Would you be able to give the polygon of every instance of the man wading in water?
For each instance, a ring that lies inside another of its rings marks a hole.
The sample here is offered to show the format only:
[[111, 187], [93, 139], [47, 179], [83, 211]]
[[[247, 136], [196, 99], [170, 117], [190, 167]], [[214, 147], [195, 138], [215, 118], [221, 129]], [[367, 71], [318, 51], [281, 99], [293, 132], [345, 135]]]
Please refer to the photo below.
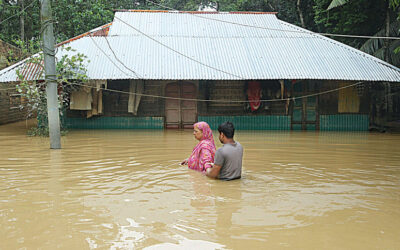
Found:
[[218, 178], [221, 180], [232, 180], [241, 178], [241, 174], [243, 153], [243, 148], [239, 142], [235, 142], [233, 138], [234, 134], [234, 125], [230, 122], [225, 122], [218, 126], [219, 138], [220, 142], [225, 145], [216, 151], [215, 157], [214, 164], [210, 163], [211, 167], [206, 169], [206, 176], [213, 178]]

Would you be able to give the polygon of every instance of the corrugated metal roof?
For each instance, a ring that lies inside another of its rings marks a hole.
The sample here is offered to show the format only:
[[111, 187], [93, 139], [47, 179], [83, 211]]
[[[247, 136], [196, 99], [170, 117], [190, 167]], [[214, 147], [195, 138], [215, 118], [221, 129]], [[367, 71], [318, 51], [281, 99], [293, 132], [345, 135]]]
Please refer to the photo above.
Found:
[[43, 70], [44, 68], [43, 63], [44, 65], [43, 59], [40, 63], [36, 63], [28, 62], [23, 64], [19, 73], [22, 75], [23, 79], [27, 80], [30, 79], [38, 79], [42, 77]]
[[42, 64], [31, 63], [30, 60], [33, 57], [38, 57], [40, 53], [38, 53], [11, 66], [4, 69], [0, 71], [0, 82], [15, 82], [19, 81], [18, 72], [24, 77], [22, 78], [28, 81], [43, 79], [42, 74], [43, 71]]
[[71, 38], [56, 45], [58, 47], [69, 43], [75, 40], [77, 40], [83, 37], [91, 35], [92, 36], [107, 36], [109, 31], [109, 29], [112, 24], [113, 23], [109, 23], [107, 24], [106, 24], [96, 28], [84, 33], [72, 38]]
[[[84, 37], [67, 44], [75, 50], [88, 56], [87, 75], [92, 79], [122, 79], [137, 78], [136, 74], [143, 79], [168, 80], [196, 80], [281, 79], [309, 79], [400, 82], [400, 69], [351, 47], [279, 20], [272, 14], [261, 15], [257, 14], [198, 14], [155, 12], [117, 12], [107, 38], [103, 37]], [[15, 73], [6, 69], [0, 72], [0, 82], [16, 80]], [[273, 30], [247, 27], [204, 18], [209, 18], [255, 26], [271, 28]], [[74, 53], [59, 49], [57, 55], [58, 59], [65, 53]], [[127, 23], [149, 36], [145, 36], [123, 22]]]
[[[154, 12], [116, 12], [113, 24], [109, 32], [109, 36], [142, 36], [142, 35], [124, 23], [127, 23], [153, 37], [200, 37], [223, 37], [227, 38], [242, 37], [276, 37], [284, 35], [279, 31], [273, 30], [282, 28], [279, 22], [275, 15], [271, 14], [259, 15], [261, 14], [232, 14], [228, 13], [210, 14], [197, 14], [173, 12], [164, 13]], [[271, 30], [253, 28], [231, 24], [230, 22], [239, 23], [245, 25], [267, 27]]]

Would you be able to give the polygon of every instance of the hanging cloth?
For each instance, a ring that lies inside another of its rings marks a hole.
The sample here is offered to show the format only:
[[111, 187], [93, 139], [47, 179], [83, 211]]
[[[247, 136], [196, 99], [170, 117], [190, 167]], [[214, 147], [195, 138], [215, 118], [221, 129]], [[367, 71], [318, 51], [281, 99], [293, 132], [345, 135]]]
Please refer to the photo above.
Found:
[[251, 81], [249, 82], [248, 83], [248, 87], [247, 91], [248, 99], [250, 103], [251, 111], [257, 111], [261, 104], [260, 98], [261, 100], [261, 87], [260, 82], [256, 81]]
[[106, 89], [107, 87], [107, 81], [105, 80], [89, 80], [87, 85], [91, 87], [92, 99], [92, 109], [87, 111], [87, 118], [89, 118], [95, 115], [101, 115], [103, 112], [102, 93], [102, 88]]
[[71, 92], [70, 101], [70, 109], [73, 110], [91, 110], [92, 108], [92, 95], [91, 91], [84, 87], [81, 87], [79, 91], [75, 91]]

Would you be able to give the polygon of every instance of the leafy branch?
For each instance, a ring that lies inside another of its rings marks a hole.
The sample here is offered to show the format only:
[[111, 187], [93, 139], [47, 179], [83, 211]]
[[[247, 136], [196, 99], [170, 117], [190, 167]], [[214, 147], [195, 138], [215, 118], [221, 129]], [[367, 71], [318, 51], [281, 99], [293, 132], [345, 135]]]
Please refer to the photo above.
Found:
[[[47, 113], [46, 82], [42, 80], [31, 81], [27, 80], [24, 73], [26, 69], [38, 68], [40, 73], [39, 78], [43, 78], [43, 53], [33, 56], [26, 61], [22, 69], [17, 70], [17, 75], [20, 83], [15, 86], [21, 97], [21, 102], [20, 109], [27, 108], [27, 119], [37, 116], [39, 121], [38, 128], [34, 128], [35, 132], [29, 134], [48, 135]], [[71, 47], [60, 48], [65, 51], [64, 55], [56, 61], [56, 66], [59, 104], [60, 116], [62, 118], [69, 103], [69, 94], [73, 91], [79, 88], [75, 83], [83, 84], [88, 81], [87, 72], [85, 63], [89, 62], [84, 54], [81, 53], [71, 54], [76, 51], [70, 48]]]

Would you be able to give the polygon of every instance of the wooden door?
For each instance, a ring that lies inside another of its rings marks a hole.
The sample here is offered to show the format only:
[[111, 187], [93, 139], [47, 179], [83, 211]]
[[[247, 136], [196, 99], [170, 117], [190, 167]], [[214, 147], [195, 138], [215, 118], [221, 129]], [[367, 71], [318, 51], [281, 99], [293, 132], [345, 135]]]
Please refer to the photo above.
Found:
[[[180, 126], [180, 102], [179, 100], [171, 99], [166, 99], [165, 104], [165, 114], [166, 128], [179, 128]], [[171, 83], [166, 86], [166, 88], [165, 92], [167, 97], [171, 97], [180, 98], [180, 88], [179, 83], [175, 82], [177, 83]]]
[[[165, 114], [166, 128], [193, 128], [193, 124], [197, 121], [197, 105], [196, 101], [180, 100], [170, 99], [166, 99], [165, 104]], [[188, 99], [196, 99], [196, 87], [193, 83], [183, 82], [176, 82], [167, 85], [165, 92], [167, 97], [183, 98]]]

